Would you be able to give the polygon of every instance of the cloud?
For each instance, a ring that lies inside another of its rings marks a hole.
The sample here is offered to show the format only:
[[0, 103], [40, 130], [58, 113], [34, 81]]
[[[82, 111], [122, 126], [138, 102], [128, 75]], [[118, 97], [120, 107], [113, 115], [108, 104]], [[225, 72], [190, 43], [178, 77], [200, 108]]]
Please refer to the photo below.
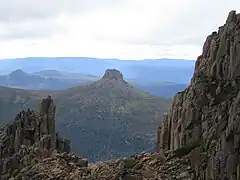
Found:
[[125, 3], [125, 0], [122, 0], [120, 4], [118, 0], [103, 0], [99, 1], [97, 0], [67, 0], [69, 1], [63, 0], [43, 0], [39, 1], [29, 0], [10, 0], [6, 1], [4, 0], [0, 0], [0, 21], [22, 21], [30, 19], [44, 19], [53, 17], [57, 17], [59, 14], [66, 13], [81, 13], [91, 11], [89, 12], [94, 11], [98, 9], [110, 8], [113, 7], [118, 6]]
[[86, 56], [108, 58], [141, 59], [146, 58], [158, 58], [165, 57], [195, 59], [201, 52], [203, 44], [207, 35], [214, 31], [218, 30], [219, 26], [223, 25], [229, 12], [234, 9], [240, 12], [240, 0], [194, 0], [164, 0], [101, 0], [53, 0], [49, 1], [45, 0], [40, 1], [24, 0], [12, 0], [4, 1], [0, 0], [0, 58], [11, 57], [40, 56]]
[[43, 20], [35, 19], [35, 20], [19, 22], [4, 24], [5, 23], [0, 24], [0, 40], [3, 41], [8, 41], [22, 39], [29, 40], [39, 38], [48, 38], [55, 34], [56, 32], [61, 30], [63, 27], [56, 23], [57, 22], [53, 19], [47, 19]]

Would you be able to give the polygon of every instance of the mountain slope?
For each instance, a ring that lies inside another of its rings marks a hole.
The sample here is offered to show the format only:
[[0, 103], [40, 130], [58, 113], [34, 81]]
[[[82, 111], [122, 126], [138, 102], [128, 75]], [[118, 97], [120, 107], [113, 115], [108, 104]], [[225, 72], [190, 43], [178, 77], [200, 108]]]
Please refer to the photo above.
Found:
[[[9, 88], [0, 86], [0, 124], [5, 124], [13, 119], [15, 115], [23, 109], [26, 109], [35, 107], [36, 102], [40, 100], [42, 96], [41, 97], [41, 93], [40, 93], [36, 91], [28, 91], [26, 90]], [[43, 96], [44, 94], [44, 93], [42, 94]]]
[[[154, 147], [155, 135], [154, 129], [155, 130], [159, 120], [170, 103], [169, 99], [152, 96], [133, 87], [123, 80], [122, 74], [116, 70], [107, 70], [104, 75], [103, 78], [91, 84], [77, 87], [60, 92], [56, 96], [56, 101], [59, 107], [58, 112], [60, 121], [58, 124], [59, 131], [73, 141], [73, 150], [80, 152], [91, 160], [100, 160], [110, 158], [109, 156], [117, 157], [142, 151]], [[84, 141], [75, 138], [77, 135], [83, 137], [83, 139], [92, 139], [88, 142]], [[91, 152], [91, 156], [89, 156], [89, 152]], [[65, 112], [63, 116], [62, 112]]]
[[73, 151], [80, 153], [86, 157], [91, 161], [97, 161], [113, 157], [117, 157], [147, 150], [154, 150], [155, 134], [156, 128], [164, 112], [170, 103], [170, 99], [152, 96], [133, 87], [123, 80], [122, 74], [116, 70], [107, 70], [102, 79], [88, 85], [80, 86], [60, 91], [34, 91], [5, 88], [0, 88], [0, 101], [2, 104], [0, 111], [2, 112], [0, 122], [5, 122], [14, 118], [13, 115], [23, 108], [35, 107], [37, 101], [48, 94], [52, 95], [58, 105], [56, 110], [57, 122], [57, 128], [62, 134], [72, 141]]

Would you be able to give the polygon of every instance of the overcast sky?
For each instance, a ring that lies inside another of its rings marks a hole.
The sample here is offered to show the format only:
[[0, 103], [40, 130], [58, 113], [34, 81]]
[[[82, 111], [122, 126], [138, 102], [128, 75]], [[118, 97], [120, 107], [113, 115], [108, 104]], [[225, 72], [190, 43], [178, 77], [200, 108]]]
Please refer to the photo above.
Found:
[[203, 44], [207, 35], [214, 31], [218, 30], [218, 27], [224, 24], [230, 10], [236, 10], [240, 13], [240, 0], [40, 0], [0, 0], [0, 58], [8, 58], [38, 56], [83, 56], [105, 58], [139, 59], [150, 58], [174, 58], [195, 59], [201, 53]]

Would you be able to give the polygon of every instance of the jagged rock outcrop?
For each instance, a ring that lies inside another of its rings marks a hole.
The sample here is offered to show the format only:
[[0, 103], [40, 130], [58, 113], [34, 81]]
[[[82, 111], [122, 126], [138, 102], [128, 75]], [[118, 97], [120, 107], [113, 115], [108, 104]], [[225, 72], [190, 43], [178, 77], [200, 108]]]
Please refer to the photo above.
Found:
[[34, 110], [29, 110], [20, 112], [16, 117], [14, 121], [10, 123], [1, 129], [0, 134], [0, 174], [1, 179], [6, 179], [10, 174], [19, 169], [29, 166], [46, 158], [51, 156], [55, 153], [70, 152], [70, 141], [62, 138], [55, 131], [55, 110], [56, 108], [53, 101], [49, 95], [48, 97], [43, 99], [39, 107], [39, 112], [35, 112]]
[[203, 47], [203, 53], [198, 58], [196, 62], [194, 74], [190, 84], [183, 92], [180, 92], [174, 97], [172, 105], [167, 115], [165, 115], [164, 122], [159, 128], [158, 135], [157, 150], [160, 152], [165, 152], [169, 150], [182, 154], [187, 154], [195, 171], [195, 175], [194, 179], [199, 180], [240, 180], [240, 14], [236, 14], [236, 11], [231, 11], [225, 24], [219, 28], [218, 32], [213, 32], [206, 40]]

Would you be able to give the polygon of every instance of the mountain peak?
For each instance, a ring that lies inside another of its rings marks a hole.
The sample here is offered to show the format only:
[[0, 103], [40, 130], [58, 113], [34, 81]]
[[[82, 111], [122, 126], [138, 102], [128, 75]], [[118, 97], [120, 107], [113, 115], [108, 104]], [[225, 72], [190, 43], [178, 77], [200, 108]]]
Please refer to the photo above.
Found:
[[105, 72], [105, 73], [102, 79], [112, 79], [119, 80], [123, 80], [123, 75], [119, 70], [115, 69], [107, 69]]
[[102, 78], [94, 83], [93, 82], [92, 86], [97, 87], [101, 87], [105, 88], [105, 87], [109, 88], [109, 87], [113, 88], [114, 87], [123, 88], [130, 87], [128, 83], [123, 79], [123, 75], [119, 70], [113, 69], [107, 69], [104, 74]]
[[18, 76], [21, 75], [19, 76], [26, 75], [28, 74], [26, 73], [22, 70], [20, 69], [18, 69], [13, 71], [8, 75], [11, 76]]

